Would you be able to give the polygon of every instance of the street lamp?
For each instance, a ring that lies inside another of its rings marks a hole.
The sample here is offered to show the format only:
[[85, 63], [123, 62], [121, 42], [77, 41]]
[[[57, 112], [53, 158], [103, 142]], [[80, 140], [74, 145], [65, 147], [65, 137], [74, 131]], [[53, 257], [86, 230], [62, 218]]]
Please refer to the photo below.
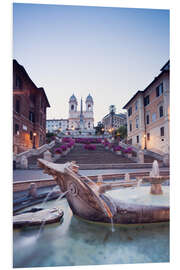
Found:
[[35, 149], [36, 148], [35, 143], [35, 139], [37, 135], [37, 133], [35, 132], [33, 132], [33, 148]]

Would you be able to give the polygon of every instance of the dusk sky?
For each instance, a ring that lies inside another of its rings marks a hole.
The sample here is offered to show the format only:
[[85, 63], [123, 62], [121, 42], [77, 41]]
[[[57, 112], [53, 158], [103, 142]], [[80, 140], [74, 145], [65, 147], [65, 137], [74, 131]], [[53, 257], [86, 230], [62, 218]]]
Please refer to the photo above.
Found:
[[169, 59], [169, 10], [137, 9], [94, 7], [90, 7], [32, 4], [13, 4], [13, 56], [26, 70], [30, 77], [38, 87], [44, 88], [51, 106], [48, 110], [47, 119], [53, 119], [68, 118], [68, 105], [69, 97], [74, 93], [77, 98], [80, 106], [80, 98], [82, 97], [84, 101], [90, 92], [94, 100], [94, 109], [95, 123], [101, 120], [104, 115], [108, 113], [108, 109], [111, 104], [115, 105], [118, 112], [122, 112], [122, 108], [136, 91], [144, 89], [159, 73], [161, 68]]

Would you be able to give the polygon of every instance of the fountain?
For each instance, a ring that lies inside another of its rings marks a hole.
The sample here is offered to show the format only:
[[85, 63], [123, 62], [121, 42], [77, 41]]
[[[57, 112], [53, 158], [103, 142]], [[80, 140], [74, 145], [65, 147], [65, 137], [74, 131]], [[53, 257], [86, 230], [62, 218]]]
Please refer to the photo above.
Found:
[[158, 195], [163, 194], [162, 187], [162, 183], [168, 179], [166, 176], [160, 176], [159, 173], [159, 168], [157, 160], [154, 160], [151, 172], [150, 173], [149, 177], [144, 177], [142, 178], [142, 182], [147, 182], [151, 183], [151, 194]]
[[[87, 178], [83, 179], [81, 175], [78, 172], [78, 166], [70, 162], [63, 164], [55, 164], [39, 158], [38, 162], [40, 167], [44, 169], [45, 172], [53, 176], [60, 188], [62, 192], [70, 191], [66, 194], [66, 198], [71, 209], [74, 215], [89, 221], [105, 223], [111, 223], [112, 219], [114, 224], [133, 224], [156, 223], [169, 221], [169, 206], [165, 206], [140, 204], [125, 202], [117, 198], [109, 197], [106, 192], [113, 189], [115, 185], [111, 184], [105, 184], [101, 183], [100, 185], [95, 184], [92, 180]], [[154, 161], [151, 176], [142, 178], [142, 182], [149, 182], [151, 185], [151, 194], [162, 194], [161, 183], [169, 178], [160, 176], [159, 175], [158, 168], [156, 163]], [[118, 187], [123, 186], [130, 186], [137, 185], [138, 181], [131, 181], [126, 179], [126, 180], [118, 185]]]
[[[118, 264], [168, 262], [169, 260], [169, 222], [169, 206], [167, 202], [169, 197], [168, 186], [162, 185], [163, 193], [157, 195], [151, 193], [151, 177], [156, 177], [151, 171], [150, 176], [135, 180], [130, 178], [130, 175], [125, 175], [124, 180], [110, 182], [102, 181], [102, 177], [99, 176], [97, 184], [88, 177], [80, 175], [78, 171], [78, 167], [74, 162], [63, 164], [56, 164], [43, 160], [39, 160], [39, 164], [47, 172], [53, 176], [61, 190], [61, 195], [51, 201], [48, 199], [44, 205], [44, 209], [41, 210], [42, 202], [36, 203], [35, 216], [29, 221], [30, 228], [21, 228], [18, 219], [13, 234], [13, 267], [47, 267], [58, 266]], [[18, 213], [21, 218], [29, 219], [21, 213]], [[25, 212], [28, 213], [30, 209], [26, 208]], [[143, 182], [148, 182], [149, 184], [143, 185]], [[31, 227], [37, 221], [36, 226]], [[153, 251], [156, 246], [156, 252]], [[41, 221], [39, 218], [41, 213]]]

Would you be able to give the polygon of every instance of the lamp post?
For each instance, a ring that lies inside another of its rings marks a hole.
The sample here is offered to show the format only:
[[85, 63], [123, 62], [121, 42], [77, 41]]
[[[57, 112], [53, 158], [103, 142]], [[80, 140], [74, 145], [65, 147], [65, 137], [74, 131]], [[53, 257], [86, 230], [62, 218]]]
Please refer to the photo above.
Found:
[[36, 148], [35, 142], [36, 144], [35, 140], [37, 133], [35, 132], [33, 132], [33, 149], [37, 149]]

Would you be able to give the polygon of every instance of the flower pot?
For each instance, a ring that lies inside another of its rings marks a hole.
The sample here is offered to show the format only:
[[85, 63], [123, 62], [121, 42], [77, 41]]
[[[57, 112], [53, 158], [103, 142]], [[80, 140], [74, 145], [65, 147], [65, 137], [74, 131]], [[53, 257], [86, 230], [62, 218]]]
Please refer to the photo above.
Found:
[[58, 160], [61, 156], [61, 154], [55, 153], [54, 156], [55, 160]]

